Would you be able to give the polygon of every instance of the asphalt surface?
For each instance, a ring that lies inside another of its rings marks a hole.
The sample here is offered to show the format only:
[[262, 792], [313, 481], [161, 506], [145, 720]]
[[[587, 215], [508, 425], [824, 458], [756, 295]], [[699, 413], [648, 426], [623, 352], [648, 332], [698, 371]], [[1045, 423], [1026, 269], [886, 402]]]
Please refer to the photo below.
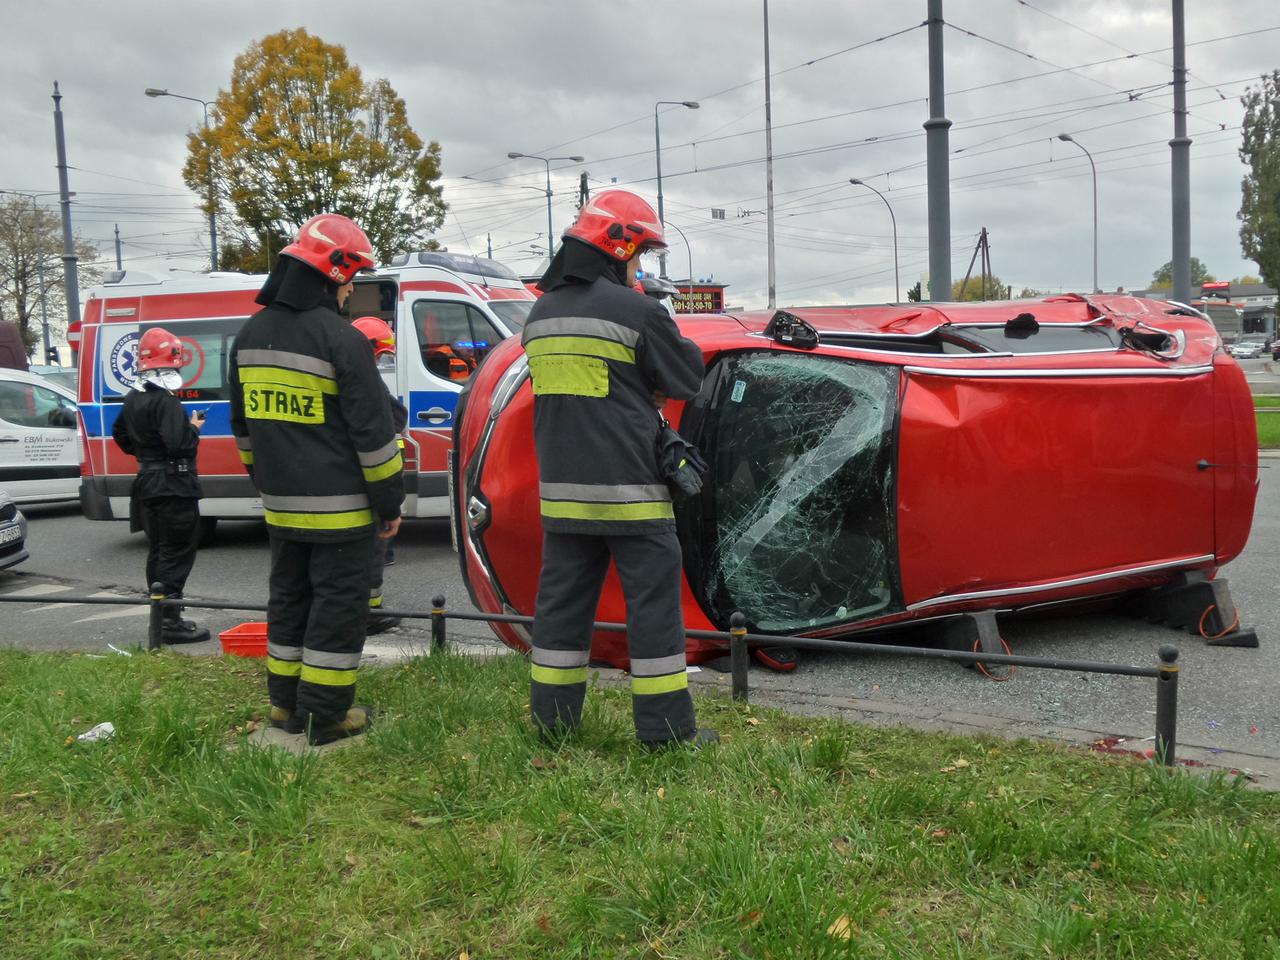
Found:
[[[1179, 741], [1210, 756], [1228, 750], [1232, 757], [1280, 757], [1280, 700], [1273, 692], [1280, 673], [1280, 593], [1274, 575], [1280, 555], [1280, 458], [1264, 457], [1253, 530], [1245, 553], [1223, 570], [1245, 626], [1258, 630], [1259, 649], [1209, 647], [1198, 637], [1117, 615], [1099, 614], [1002, 622], [1002, 634], [1016, 654], [1155, 666], [1158, 646], [1172, 641], [1181, 651]], [[1138, 738], [1154, 733], [1155, 680], [1021, 668], [1011, 682], [995, 683], [955, 664], [897, 657], [805, 654], [797, 671], [780, 675], [752, 666], [753, 697], [813, 712], [841, 712], [919, 726], [986, 727], [998, 732], [1043, 735], [1065, 728]], [[101, 653], [145, 643], [146, 608], [55, 604], [61, 595], [143, 595], [144, 538], [129, 534], [125, 524], [86, 521], [74, 505], [28, 507], [30, 560], [0, 575], [0, 596], [21, 596], [31, 602], [0, 604], [0, 643], [36, 650], [71, 649]], [[385, 601], [391, 608], [428, 610], [432, 595], [443, 594], [452, 609], [470, 609], [445, 521], [407, 521], [396, 544], [397, 563], [386, 569]], [[265, 604], [269, 559], [265, 526], [254, 522], [222, 522], [215, 543], [201, 550], [187, 592], [191, 598]], [[426, 621], [407, 624], [370, 641], [370, 658], [390, 658], [425, 649], [430, 635]], [[1256, 393], [1280, 392], [1280, 365], [1261, 359], [1242, 363]], [[498, 649], [484, 625], [452, 622], [449, 635], [476, 649]], [[186, 614], [218, 632], [262, 614], [191, 610]], [[696, 682], [727, 687], [727, 679], [704, 669]], [[218, 653], [217, 640], [180, 649], [190, 653]]]

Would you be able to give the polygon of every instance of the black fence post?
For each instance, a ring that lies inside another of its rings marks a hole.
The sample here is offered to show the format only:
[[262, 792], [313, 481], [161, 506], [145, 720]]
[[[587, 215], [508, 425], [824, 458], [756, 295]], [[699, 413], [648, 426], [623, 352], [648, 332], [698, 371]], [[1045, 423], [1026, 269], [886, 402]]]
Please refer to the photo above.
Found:
[[730, 617], [730, 652], [732, 687], [732, 700], [748, 703], [749, 695], [748, 666], [748, 649], [746, 639], [746, 620], [743, 614], [735, 611]]
[[163, 602], [166, 598], [163, 584], [157, 582], [150, 584], [150, 613], [147, 648], [149, 652], [159, 649], [162, 643], [162, 636], [164, 616], [164, 609]]
[[1160, 647], [1158, 654], [1161, 662], [1158, 667], [1156, 713], [1155, 759], [1168, 766], [1175, 764], [1176, 740], [1177, 698], [1179, 671], [1178, 658], [1180, 653], [1174, 645], [1166, 644]]
[[432, 646], [434, 652], [443, 651], [447, 644], [445, 603], [447, 599], [442, 595], [438, 595], [432, 598], [431, 624]]

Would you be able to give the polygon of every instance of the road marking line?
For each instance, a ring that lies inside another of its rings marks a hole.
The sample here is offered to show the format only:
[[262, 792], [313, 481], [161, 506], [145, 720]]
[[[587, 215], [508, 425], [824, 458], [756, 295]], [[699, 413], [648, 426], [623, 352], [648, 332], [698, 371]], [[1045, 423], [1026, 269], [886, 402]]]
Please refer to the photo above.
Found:
[[2, 595], [12, 597], [21, 597], [28, 596], [37, 597], [71, 590], [72, 587], [60, 584], [32, 584], [32, 585], [9, 591], [4, 591]]
[[[90, 604], [76, 603], [51, 603], [40, 607], [32, 608], [26, 612], [33, 613], [57, 610], [69, 609], [75, 607], [94, 606]], [[98, 597], [106, 598], [115, 597], [124, 598], [123, 595], [108, 591], [101, 591], [90, 595], [91, 597], [100, 598]]]
[[92, 615], [73, 621], [73, 623], [80, 623], [149, 614], [149, 605], [139, 605], [112, 610], [102, 613]]

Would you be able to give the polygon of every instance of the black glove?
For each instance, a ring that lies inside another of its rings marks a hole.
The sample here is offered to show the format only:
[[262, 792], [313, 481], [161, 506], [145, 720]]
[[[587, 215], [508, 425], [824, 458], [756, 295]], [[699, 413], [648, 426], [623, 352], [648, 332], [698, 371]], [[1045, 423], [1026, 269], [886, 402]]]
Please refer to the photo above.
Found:
[[697, 449], [682, 438], [663, 417], [657, 440], [657, 452], [659, 471], [664, 478], [675, 500], [696, 496], [701, 491], [708, 466]]

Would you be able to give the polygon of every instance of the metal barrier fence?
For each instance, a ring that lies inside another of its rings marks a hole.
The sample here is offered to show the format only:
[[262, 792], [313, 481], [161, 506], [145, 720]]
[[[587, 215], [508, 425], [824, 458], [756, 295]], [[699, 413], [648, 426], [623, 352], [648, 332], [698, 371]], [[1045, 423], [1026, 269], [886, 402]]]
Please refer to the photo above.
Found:
[[[1177, 648], [1170, 644], [1160, 645], [1157, 666], [1145, 667], [1096, 661], [1072, 660], [827, 639], [749, 634], [742, 613], [732, 614], [730, 631], [686, 630], [687, 637], [724, 642], [729, 650], [732, 700], [745, 703], [749, 701], [749, 647], [784, 644], [794, 648], [832, 652], [870, 654], [946, 660], [966, 664], [992, 664], [1156, 679], [1155, 760], [1166, 765], [1175, 764], [1177, 703], [1179, 671]], [[13, 597], [0, 595], [0, 602], [150, 606], [147, 649], [152, 652], [162, 646], [164, 607], [175, 606], [203, 609], [267, 612], [266, 605], [167, 598], [160, 584], [153, 584], [149, 599], [121, 597]], [[431, 611], [402, 611], [380, 608], [378, 614], [405, 619], [431, 620], [432, 648], [443, 651], [447, 645], [447, 620], [516, 624], [531, 627], [534, 618], [522, 615], [448, 612], [444, 595], [433, 596]], [[622, 623], [594, 622], [595, 631], [625, 633], [628, 627]]]

